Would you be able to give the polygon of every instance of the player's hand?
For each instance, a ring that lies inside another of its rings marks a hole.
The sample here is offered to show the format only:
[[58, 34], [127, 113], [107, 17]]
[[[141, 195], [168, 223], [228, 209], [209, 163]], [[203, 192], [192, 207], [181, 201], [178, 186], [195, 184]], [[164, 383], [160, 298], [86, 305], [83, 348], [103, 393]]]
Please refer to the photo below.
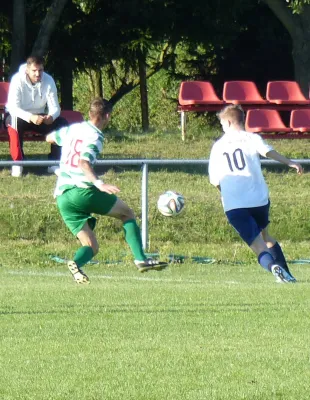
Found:
[[46, 115], [42, 118], [44, 118], [43, 121], [44, 124], [49, 125], [53, 123], [53, 117], [50, 115]]
[[33, 114], [30, 118], [30, 122], [31, 122], [36, 125], [41, 125], [44, 120], [44, 116]]
[[303, 167], [298, 163], [291, 163], [289, 166], [296, 169], [299, 176], [300, 175], [303, 173]]
[[97, 187], [100, 191], [105, 192], [109, 194], [115, 194], [121, 191], [120, 190], [120, 189], [113, 185], [107, 184], [101, 183], [103, 184], [98, 185]]

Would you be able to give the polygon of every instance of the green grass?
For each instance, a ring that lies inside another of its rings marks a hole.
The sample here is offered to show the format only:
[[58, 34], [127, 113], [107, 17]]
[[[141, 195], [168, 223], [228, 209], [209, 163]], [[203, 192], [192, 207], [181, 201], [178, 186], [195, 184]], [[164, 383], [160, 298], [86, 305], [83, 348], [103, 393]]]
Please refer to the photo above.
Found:
[[[104, 158], [112, 159], [125, 158], [184, 158], [193, 159], [208, 158], [211, 147], [215, 139], [219, 137], [221, 133], [217, 128], [207, 130], [198, 132], [193, 132], [189, 131], [185, 141], [181, 141], [181, 134], [179, 130], [169, 133], [156, 132], [147, 134], [131, 134], [109, 131], [105, 133], [106, 143], [104, 151]], [[307, 148], [309, 144], [310, 139], [303, 139], [301, 140], [277, 140], [269, 141], [278, 150], [289, 157], [300, 158], [308, 158]], [[49, 144], [42, 142], [25, 142], [24, 148], [26, 154], [30, 159], [45, 158], [49, 150]], [[9, 159], [9, 153], [8, 142], [0, 143], [0, 159]]]
[[[188, 256], [184, 264], [170, 264], [166, 271], [142, 274], [135, 271], [119, 222], [101, 217], [96, 230], [101, 247], [96, 259], [100, 263], [86, 266], [92, 284], [85, 287], [75, 286], [65, 265], [54, 262], [49, 255], [71, 258], [78, 245], [60, 220], [52, 194], [56, 179], [30, 167], [23, 179], [13, 179], [8, 169], [0, 171], [1, 186], [0, 201], [0, 319], [0, 366], [0, 400], [116, 400], [122, 399], [149, 400], [206, 400], [270, 400], [305, 400], [309, 398], [309, 320], [310, 264], [291, 264], [292, 271], [299, 281], [296, 285], [276, 285], [272, 276], [258, 266], [254, 256], [228, 225], [224, 216], [217, 191], [211, 187], [201, 168], [149, 169], [149, 218], [150, 252], [159, 252], [164, 260], [172, 253]], [[306, 173], [300, 177], [286, 169], [279, 171], [263, 170], [269, 186], [272, 206], [270, 231], [281, 243], [288, 260], [309, 258], [310, 225], [308, 207], [309, 200], [310, 174]], [[188, 138], [183, 144], [178, 135], [154, 135], [111, 137], [106, 146], [106, 158], [208, 158], [212, 140], [199, 135]], [[104, 181], [120, 185], [122, 198], [134, 209], [140, 222], [141, 172], [136, 168], [114, 168], [107, 171]], [[164, 218], [156, 209], [157, 196], [166, 189], [178, 190], [186, 197], [185, 211], [176, 219]], [[307, 158], [308, 141], [274, 141], [275, 147], [290, 157]], [[48, 150], [45, 143], [27, 143], [25, 149], [30, 158], [45, 158]], [[217, 262], [210, 264], [191, 262], [193, 256], [214, 258]], [[0, 158], [8, 159], [7, 144], [0, 145]]]
[[300, 281], [297, 285], [277, 285], [269, 275], [252, 264], [243, 266], [174, 264], [164, 272], [138, 275], [132, 266], [124, 265], [109, 268], [94, 266], [87, 268], [93, 282], [87, 287], [75, 287], [64, 268], [32, 269], [25, 265], [21, 271], [7, 265], [1, 275], [1, 355], [0, 399], [58, 399], [183, 399], [308, 399], [309, 360], [308, 343], [310, 323], [308, 318], [310, 269], [298, 266], [293, 269]]

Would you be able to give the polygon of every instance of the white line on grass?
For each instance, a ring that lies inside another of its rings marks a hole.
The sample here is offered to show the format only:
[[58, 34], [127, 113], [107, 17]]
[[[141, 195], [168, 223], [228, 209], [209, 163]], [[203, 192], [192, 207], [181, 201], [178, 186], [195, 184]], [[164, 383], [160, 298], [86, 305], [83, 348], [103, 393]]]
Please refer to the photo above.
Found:
[[[117, 276], [92, 274], [92, 277], [102, 279], [126, 280], [152, 281], [161, 282], [194, 283], [205, 283], [199, 280], [194, 280], [188, 279], [190, 280], [178, 279], [166, 279], [147, 277]], [[47, 272], [25, 271], [19, 271], [7, 270], [6, 272], [11, 275], [26, 276], [45, 276], [49, 277], [62, 276], [69, 276], [69, 274], [64, 272], [57, 272], [59, 271], [51, 272], [52, 271]]]
[[[138, 277], [128, 276], [113, 276], [109, 275], [93, 274], [91, 277], [98, 279], [123, 280], [129, 280], [146, 281], [157, 282], [180, 283], [187, 283], [204, 284], [204, 285], [208, 284], [215, 285], [213, 284], [229, 285], [233, 285], [240, 284], [240, 282], [234, 281], [207, 281], [188, 279], [173, 279], [169, 278], [165, 279], [160, 278], [146, 277], [136, 276]], [[11, 275], [26, 276], [39, 276], [54, 277], [69, 276], [68, 273], [56, 271], [52, 272], [50, 271], [46, 272], [28, 271], [22, 271], [6, 270], [6, 274], [7, 273]]]

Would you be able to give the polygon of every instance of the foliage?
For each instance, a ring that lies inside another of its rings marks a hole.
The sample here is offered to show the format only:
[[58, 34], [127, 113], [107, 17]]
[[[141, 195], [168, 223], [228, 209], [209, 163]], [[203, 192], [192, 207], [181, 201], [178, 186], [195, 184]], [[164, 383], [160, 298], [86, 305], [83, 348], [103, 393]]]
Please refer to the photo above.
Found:
[[302, 13], [305, 5], [310, 5], [310, 0], [286, 0], [286, 1], [294, 14], [298, 14]]
[[11, 31], [10, 22], [8, 16], [2, 13], [0, 13], [0, 36], [1, 40], [0, 53], [1, 58], [6, 57], [4, 58], [8, 57], [9, 52], [10, 48], [11, 36]]
[[[62, 14], [61, 19], [52, 37], [47, 59], [47, 68], [60, 82], [66, 69], [73, 70], [75, 75], [80, 77], [90, 69], [104, 73], [104, 90], [117, 105], [115, 114], [123, 119], [115, 122], [118, 129], [133, 131], [140, 129], [141, 121], [138, 88], [139, 82], [137, 62], [137, 52], [142, 51], [146, 57], [149, 76], [149, 87], [161, 88], [166, 94], [158, 93], [155, 102], [150, 98], [150, 115], [152, 129], [168, 129], [175, 124], [175, 120], [170, 119], [177, 99], [176, 93], [170, 94], [169, 85], [175, 88], [181, 80], [190, 79], [211, 80], [221, 95], [223, 81], [233, 79], [248, 79], [257, 81], [260, 89], [265, 89], [267, 80], [276, 79], [293, 79], [292, 44], [288, 33], [264, 1], [249, 2], [244, 0], [206, 1], [201, 0], [194, 2], [170, 0], [86, 0], [82, 1], [69, 1]], [[50, 0], [28, 0], [27, 5], [27, 53], [29, 53], [38, 34], [40, 26], [51, 3]], [[93, 94], [87, 83], [75, 82], [75, 96], [79, 109], [86, 112], [90, 98]], [[308, 7], [308, 0], [291, 0], [288, 4], [283, 1], [286, 12], [290, 6], [292, 12], [304, 13], [304, 6]], [[11, 14], [7, 5], [1, 12], [10, 30]], [[162, 85], [162, 76], [156, 75], [161, 68], [171, 79], [168, 84]], [[160, 113], [167, 116], [161, 121], [157, 120]], [[84, 91], [78, 93], [77, 87], [83, 87]], [[169, 50], [161, 57], [166, 46]], [[199, 118], [193, 117], [194, 121], [201, 122]], [[161, 109], [161, 105], [165, 106], [166, 110]]]

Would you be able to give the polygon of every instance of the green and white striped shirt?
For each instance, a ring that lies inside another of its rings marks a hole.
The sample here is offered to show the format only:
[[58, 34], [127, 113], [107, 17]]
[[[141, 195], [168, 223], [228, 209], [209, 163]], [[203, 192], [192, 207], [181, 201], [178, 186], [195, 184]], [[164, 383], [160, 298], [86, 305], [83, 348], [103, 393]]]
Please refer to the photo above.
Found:
[[54, 197], [61, 195], [64, 191], [73, 187], [88, 188], [94, 184], [88, 180], [79, 166], [78, 167], [79, 160], [87, 160], [93, 165], [103, 148], [104, 136], [101, 131], [88, 121], [86, 122], [74, 124], [51, 133], [51, 136], [57, 145], [61, 146], [62, 150], [60, 164], [60, 172], [54, 193]]

